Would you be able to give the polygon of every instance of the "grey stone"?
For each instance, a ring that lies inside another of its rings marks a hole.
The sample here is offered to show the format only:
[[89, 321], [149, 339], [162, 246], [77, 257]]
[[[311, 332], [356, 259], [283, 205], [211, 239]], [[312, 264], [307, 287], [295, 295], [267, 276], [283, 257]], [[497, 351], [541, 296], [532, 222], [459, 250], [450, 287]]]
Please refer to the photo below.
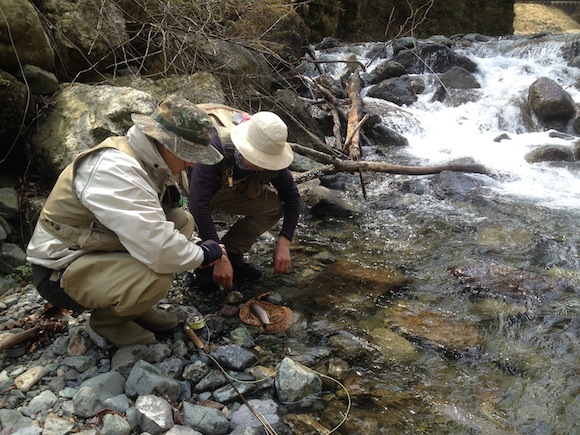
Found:
[[123, 417], [115, 414], [106, 414], [103, 418], [103, 426], [101, 430], [100, 435], [128, 435], [132, 432], [129, 424]]
[[118, 373], [113, 371], [103, 374], [101, 374], [82, 383], [79, 389], [73, 398], [76, 414], [82, 417], [93, 417], [102, 409], [102, 405], [105, 400], [123, 393], [125, 386], [125, 379]]
[[45, 390], [31, 400], [29, 404], [26, 408], [26, 412], [21, 411], [25, 415], [29, 416], [51, 408], [56, 402], [58, 398], [53, 392], [49, 390]]
[[258, 362], [257, 356], [253, 353], [237, 345], [225, 345], [217, 348], [211, 354], [224, 368], [238, 371], [242, 371]]
[[275, 380], [276, 390], [279, 399], [283, 402], [297, 402], [306, 399], [310, 396], [318, 394], [322, 391], [322, 382], [319, 376], [312, 370], [302, 365], [295, 362], [291, 359], [287, 357], [281, 361]]
[[174, 401], [178, 399], [180, 392], [179, 382], [167, 376], [157, 368], [145, 361], [138, 361], [133, 368], [127, 379], [125, 391], [128, 396], [133, 397], [146, 394], [153, 394], [166, 395], [169, 399]]
[[184, 420], [188, 426], [206, 435], [226, 435], [229, 431], [229, 422], [225, 416], [218, 410], [213, 408], [196, 405], [186, 402], [183, 403], [182, 413]]
[[140, 428], [154, 435], [159, 435], [167, 431], [174, 425], [173, 416], [173, 411], [171, 405], [165, 400], [154, 395], [149, 394], [140, 396], [137, 400], [135, 406], [138, 412], [139, 418]]

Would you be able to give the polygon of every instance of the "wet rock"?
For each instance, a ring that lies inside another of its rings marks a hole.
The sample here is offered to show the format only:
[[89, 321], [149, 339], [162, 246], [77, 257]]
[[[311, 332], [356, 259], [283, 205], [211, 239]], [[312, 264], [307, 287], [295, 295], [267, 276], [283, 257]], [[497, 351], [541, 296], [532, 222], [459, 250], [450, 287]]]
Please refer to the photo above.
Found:
[[419, 43], [417, 39], [412, 37], [400, 37], [402, 38], [397, 38], [393, 40], [392, 45], [394, 55], [396, 55], [400, 52], [404, 50], [416, 49]]
[[546, 77], [541, 77], [534, 82], [530, 87], [528, 93], [528, 102], [532, 110], [545, 125], [550, 126], [559, 130], [564, 130], [564, 126], [572, 119], [576, 112], [576, 107], [574, 101], [568, 92], [565, 91], [561, 86], [551, 79]]
[[505, 371], [510, 374], [523, 374], [531, 372], [537, 372], [546, 368], [546, 359], [538, 351], [534, 346], [520, 343], [513, 340], [506, 339], [499, 343], [490, 343], [487, 347], [487, 352], [494, 357], [498, 365]]
[[378, 123], [370, 127], [366, 127], [365, 130], [369, 136], [369, 138], [379, 145], [388, 146], [403, 147], [408, 145], [408, 139], [391, 128], [383, 124]]
[[501, 317], [512, 316], [517, 316], [525, 314], [527, 312], [528, 308], [519, 304], [510, 303], [508, 302], [495, 299], [486, 299], [477, 300], [473, 305], [473, 309], [471, 311], [483, 320], [490, 320], [497, 319]]
[[574, 152], [572, 148], [566, 146], [556, 145], [543, 145], [526, 154], [525, 159], [528, 163], [537, 163], [547, 161], [556, 161], [571, 162], [575, 160]]
[[346, 331], [342, 331], [341, 333], [331, 336], [328, 340], [328, 346], [340, 357], [348, 361], [350, 361], [365, 357], [372, 350], [369, 342]]
[[379, 65], [374, 69], [370, 75], [368, 83], [369, 85], [375, 84], [387, 79], [395, 77], [399, 77], [405, 74], [406, 72], [405, 68], [400, 64], [396, 62], [391, 60], [387, 60]]
[[458, 279], [460, 283], [464, 286], [465, 290], [477, 296], [482, 296], [502, 298], [507, 298], [519, 300], [536, 300], [544, 293], [552, 289], [553, 285], [550, 280], [543, 276], [533, 272], [516, 269], [508, 266], [492, 263], [478, 263], [459, 267], [453, 267], [449, 269], [451, 275]]
[[246, 349], [236, 345], [225, 345], [219, 347], [211, 353], [212, 357], [216, 359], [224, 368], [231, 369], [237, 371], [241, 371], [253, 365], [258, 361], [256, 355]]
[[414, 90], [407, 81], [399, 77], [387, 79], [373, 86], [367, 91], [367, 96], [392, 102], [400, 106], [409, 106], [418, 100]]
[[481, 88], [481, 86], [477, 80], [470, 72], [463, 68], [458, 66], [454, 66], [447, 71], [443, 74], [438, 77], [444, 87], [458, 89]]
[[239, 428], [252, 428], [259, 431], [263, 426], [263, 423], [258, 420], [254, 414], [254, 412], [262, 416], [269, 426], [270, 425], [277, 434], [291, 434], [290, 428], [287, 426], [278, 414], [278, 406], [273, 400], [261, 400], [253, 399], [248, 401], [248, 404], [244, 404], [231, 415], [230, 427], [233, 431]]
[[475, 72], [477, 69], [477, 64], [468, 58], [441, 44], [421, 44], [418, 50], [402, 50], [393, 59], [404, 66], [408, 74], [421, 74], [427, 71], [435, 73], [443, 73], [455, 66], [459, 66], [470, 72]]
[[[359, 410], [350, 410], [349, 417], [346, 421], [342, 422], [342, 420], [345, 410], [344, 404], [339, 401], [331, 401], [321, 414], [320, 421], [327, 426], [334, 428], [342, 424], [340, 429], [343, 433], [350, 434], [378, 434], [384, 431], [385, 427], [380, 427], [376, 417], [375, 411], [368, 409], [363, 412]], [[392, 419], [395, 410], [389, 409], [389, 414]], [[390, 433], [396, 433], [400, 431], [400, 427], [396, 430], [391, 430]]]
[[304, 405], [311, 396], [320, 393], [322, 389], [322, 382], [320, 378], [316, 373], [304, 366], [293, 361], [289, 358], [284, 358], [280, 364], [276, 378], [275, 384], [278, 397], [282, 402], [298, 402], [302, 401]]
[[322, 435], [330, 433], [330, 429], [324, 426], [311, 416], [306, 414], [290, 414], [284, 416], [284, 422], [292, 429], [293, 433], [302, 434]]
[[346, 217], [358, 214], [360, 211], [357, 206], [340, 197], [337, 191], [312, 183], [304, 183], [300, 187], [301, 196], [303, 201], [308, 204], [310, 213], [316, 217], [332, 216], [335, 217]]
[[407, 281], [406, 276], [393, 268], [387, 267], [376, 268], [364, 267], [348, 261], [340, 260], [326, 267], [326, 269], [315, 278], [310, 287], [312, 294], [316, 294], [316, 303], [323, 305], [330, 305], [342, 308], [342, 305], [348, 305], [351, 310], [357, 310], [369, 303], [373, 305], [372, 298], [395, 290], [403, 286]]
[[464, 319], [458, 319], [446, 313], [432, 312], [416, 301], [399, 301], [395, 305], [384, 310], [385, 323], [399, 331], [405, 336], [440, 350], [449, 355], [453, 356], [461, 354], [482, 344], [482, 338], [476, 325]]
[[403, 337], [389, 329], [380, 327], [382, 328], [376, 328], [370, 331], [369, 334], [372, 338], [372, 343], [376, 346], [378, 351], [382, 353], [385, 358], [401, 362], [408, 362], [414, 360], [419, 357], [419, 353], [415, 346]]

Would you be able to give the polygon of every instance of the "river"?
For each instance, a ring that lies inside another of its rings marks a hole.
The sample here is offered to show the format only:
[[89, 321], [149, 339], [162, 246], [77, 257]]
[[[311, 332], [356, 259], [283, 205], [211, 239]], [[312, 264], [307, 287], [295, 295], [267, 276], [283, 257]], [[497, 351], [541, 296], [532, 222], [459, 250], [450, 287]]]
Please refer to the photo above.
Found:
[[[577, 138], [571, 130], [556, 138], [553, 131], [526, 131], [517, 102], [526, 97], [528, 88], [539, 76], [554, 79], [580, 104], [579, 69], [567, 66], [560, 53], [561, 45], [580, 40], [579, 33], [538, 38], [504, 38], [457, 49], [478, 64], [475, 76], [481, 85], [478, 100], [455, 106], [430, 101], [437, 85], [432, 79], [415, 104], [404, 108], [399, 117], [382, 120], [410, 141], [405, 148], [364, 148], [365, 158], [411, 165], [430, 165], [468, 157], [492, 169], [493, 175], [446, 173], [424, 176], [365, 174], [366, 199], [356, 176], [346, 188], [343, 196], [361, 210], [352, 216], [320, 218], [315, 228], [300, 233], [294, 264], [306, 282], [304, 288], [284, 289], [296, 311], [302, 311], [310, 323], [327, 322], [373, 344], [373, 332], [382, 327], [413, 345], [412, 356], [389, 356], [389, 347], [375, 347], [370, 356], [350, 359], [348, 371], [339, 376], [345, 386], [352, 389], [349, 419], [338, 429], [338, 433], [502, 433], [565, 434], [580, 433], [580, 320], [580, 224], [580, 162], [527, 163], [524, 156], [537, 146], [548, 144], [571, 146]], [[345, 260], [365, 268], [394, 269], [408, 277], [406, 285], [394, 292], [373, 293], [366, 284], [350, 288], [330, 306], [313, 304], [312, 286], [307, 285], [319, 272], [314, 259], [320, 260], [321, 268], [332, 261]], [[343, 57], [347, 51], [354, 51], [369, 72], [377, 65], [364, 56], [374, 44], [359, 44], [316, 54], [321, 58]], [[337, 394], [338, 399], [321, 417], [329, 427], [338, 422], [347, 405], [344, 395]], [[345, 70], [341, 64], [331, 63], [327, 71], [338, 78]], [[458, 338], [468, 344], [458, 352], [449, 352]], [[365, 96], [364, 105], [390, 104]], [[496, 141], [502, 133], [510, 139]], [[323, 339], [315, 345], [325, 348]]]

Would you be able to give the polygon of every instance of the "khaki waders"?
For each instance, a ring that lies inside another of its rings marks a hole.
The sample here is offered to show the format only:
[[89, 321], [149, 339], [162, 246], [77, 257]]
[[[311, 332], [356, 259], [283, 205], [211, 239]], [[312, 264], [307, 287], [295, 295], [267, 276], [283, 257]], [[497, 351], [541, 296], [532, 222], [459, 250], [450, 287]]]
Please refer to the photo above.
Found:
[[[173, 274], [159, 274], [153, 271], [126, 252], [112, 252], [94, 251], [74, 260], [61, 274], [60, 285], [66, 294], [82, 307], [93, 310], [90, 319], [90, 324], [94, 331], [119, 347], [136, 344], [151, 344], [157, 342], [153, 332], [169, 332], [178, 325], [178, 319], [172, 314], [152, 308], [168, 293], [173, 281]], [[167, 219], [173, 221], [180, 232], [190, 239], [195, 227], [192, 215], [181, 208], [174, 208], [167, 212]]]

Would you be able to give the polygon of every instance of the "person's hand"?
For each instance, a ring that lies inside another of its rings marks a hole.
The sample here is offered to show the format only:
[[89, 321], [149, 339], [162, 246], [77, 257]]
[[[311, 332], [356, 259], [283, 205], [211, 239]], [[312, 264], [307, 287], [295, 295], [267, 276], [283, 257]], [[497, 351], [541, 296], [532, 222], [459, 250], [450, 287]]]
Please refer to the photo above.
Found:
[[224, 254], [218, 262], [214, 263], [213, 272], [213, 278], [214, 282], [226, 289], [231, 289], [233, 286], [233, 269], [228, 257]]
[[290, 245], [291, 241], [281, 235], [278, 240], [274, 249], [273, 257], [274, 265], [274, 273], [278, 274], [287, 272], [291, 266]]

